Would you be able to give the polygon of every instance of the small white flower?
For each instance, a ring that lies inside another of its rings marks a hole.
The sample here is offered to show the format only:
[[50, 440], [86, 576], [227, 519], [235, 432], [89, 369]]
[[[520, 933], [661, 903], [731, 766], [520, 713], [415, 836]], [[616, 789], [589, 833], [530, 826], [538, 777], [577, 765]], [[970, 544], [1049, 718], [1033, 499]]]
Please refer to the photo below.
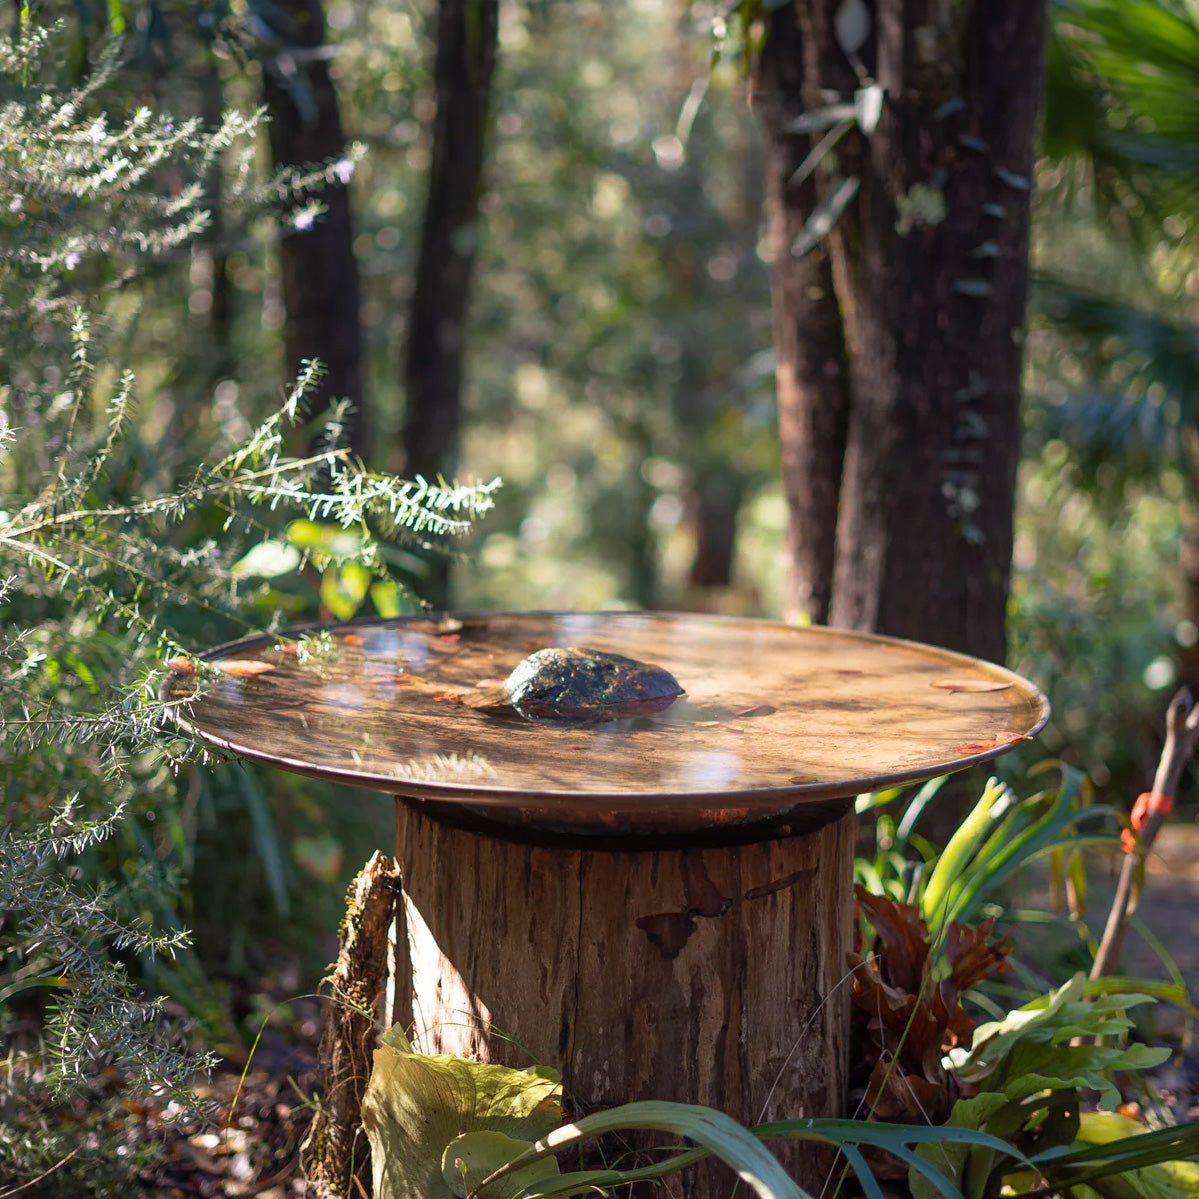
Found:
[[95, 121], [89, 128], [87, 132], [87, 137], [94, 143], [101, 143], [106, 139], [107, 133], [104, 120], [101, 118]]
[[348, 185], [353, 176], [355, 168], [355, 164], [348, 159], [342, 158], [337, 161], [333, 167], [333, 171], [340, 182], [344, 185]]
[[81, 257], [79, 253], [75, 252], [69, 252], [64, 259], [64, 264], [68, 270], [73, 270], [81, 263]]
[[295, 229], [302, 232], [311, 230], [315, 222], [315, 216], [311, 209], [305, 209], [296, 213], [293, 218], [293, 224]]

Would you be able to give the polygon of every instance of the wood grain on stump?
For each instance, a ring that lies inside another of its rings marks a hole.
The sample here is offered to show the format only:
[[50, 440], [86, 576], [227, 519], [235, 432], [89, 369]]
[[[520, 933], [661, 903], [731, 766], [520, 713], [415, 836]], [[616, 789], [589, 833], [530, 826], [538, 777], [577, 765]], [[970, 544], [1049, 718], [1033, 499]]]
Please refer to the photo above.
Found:
[[[641, 1099], [670, 1099], [715, 1107], [743, 1122], [844, 1113], [849, 989], [840, 985], [851, 938], [852, 816], [844, 817], [807, 836], [724, 848], [621, 852], [529, 845], [487, 837], [435, 822], [416, 808], [401, 805], [402, 864], [413, 971], [417, 1048], [521, 1066], [538, 1061], [562, 1070], [570, 1115]], [[781, 1158], [801, 1184], [819, 1187], [825, 1173], [808, 1146], [778, 1146]], [[722, 1167], [700, 1166], [685, 1193], [692, 1199], [730, 1195], [731, 1177]]]

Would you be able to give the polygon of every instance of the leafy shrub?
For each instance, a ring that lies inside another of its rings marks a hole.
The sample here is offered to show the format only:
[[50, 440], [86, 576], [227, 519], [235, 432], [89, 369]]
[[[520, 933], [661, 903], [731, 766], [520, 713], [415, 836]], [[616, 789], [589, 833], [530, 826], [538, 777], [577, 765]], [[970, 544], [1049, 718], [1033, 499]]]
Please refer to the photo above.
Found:
[[[153, 827], [179, 808], [175, 771], [199, 750], [174, 730], [156, 692], [162, 658], [257, 624], [266, 584], [231, 568], [287, 514], [355, 530], [337, 564], [353, 562], [385, 584], [384, 541], [455, 534], [490, 505], [491, 487], [435, 486], [368, 472], [339, 449], [341, 410], [334, 411], [317, 452], [301, 458], [287, 453], [286, 434], [320, 369], [311, 363], [281, 409], [214, 462], [172, 470], [137, 424], [137, 379], [121, 365], [121, 316], [146, 261], [187, 244], [209, 221], [202, 184], [219, 164], [228, 180], [226, 204], [262, 207], [317, 182], [324, 172], [255, 184], [251, 163], [257, 118], [230, 113], [215, 130], [140, 109], [126, 113], [105, 106], [105, 86], [118, 67], [116, 48], [102, 54], [81, 87], [60, 84], [61, 31], [33, 26], [25, 10], [20, 28], [0, 46], [0, 176], [8, 201], [0, 218], [0, 303], [5, 371], [0, 397], [0, 778], [0, 1034], [9, 1052], [0, 1075], [0, 1178], [29, 1179], [50, 1171], [42, 1189], [101, 1195], [126, 1183], [134, 1163], [106, 1117], [125, 1089], [195, 1110], [187, 1079], [207, 1062], [141, 981], [152, 962], [182, 953], [188, 940], [172, 919], [180, 864]], [[149, 850], [135, 855], [112, 852], [118, 830]]]

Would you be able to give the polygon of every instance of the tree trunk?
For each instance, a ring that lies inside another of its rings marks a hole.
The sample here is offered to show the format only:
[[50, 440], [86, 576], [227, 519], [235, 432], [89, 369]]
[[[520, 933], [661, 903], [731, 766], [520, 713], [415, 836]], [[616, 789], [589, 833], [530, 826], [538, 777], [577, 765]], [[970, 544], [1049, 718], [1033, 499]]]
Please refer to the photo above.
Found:
[[[843, 334], [827, 249], [822, 243], [803, 257], [790, 253], [816, 200], [815, 177], [793, 185], [790, 180], [813, 147], [808, 136], [788, 133], [785, 125], [804, 109], [805, 67], [797, 13], [786, 8], [774, 13], [760, 63], [755, 100], [766, 132], [767, 201], [774, 262], [772, 276], [777, 391], [784, 490], [788, 507], [785, 590], [785, 618], [827, 624], [831, 604], [837, 511], [845, 447], [849, 400]], [[839, 71], [841, 88], [852, 91], [853, 74], [842, 57]]]
[[[307, 403], [306, 414], [319, 416], [334, 400], [348, 399], [354, 408], [347, 427], [348, 445], [365, 459], [368, 445], [363, 386], [359, 275], [353, 251], [353, 228], [346, 180], [335, 177], [315, 194], [327, 210], [309, 229], [285, 228], [279, 248], [284, 305], [287, 370], [294, 379], [305, 359], [319, 359], [327, 372]], [[270, 115], [269, 136], [275, 169], [300, 169], [343, 157], [345, 147], [336, 92], [324, 58], [325, 28], [321, 0], [278, 0], [270, 9], [271, 24], [283, 47], [264, 61], [264, 102]], [[308, 197], [302, 197], [292, 208], [299, 207]]]
[[[818, 172], [816, 192], [827, 197], [833, 176], [860, 180], [858, 193], [826, 239], [848, 366], [848, 400], [843, 454], [835, 454], [835, 435], [820, 434], [811, 404], [789, 402], [789, 330], [807, 336], [797, 306], [792, 229], [811, 212], [812, 198], [786, 186], [781, 173], [806, 147], [785, 131], [786, 109], [768, 121], [776, 234], [781, 426], [796, 545], [814, 537], [816, 548], [801, 551], [796, 575], [825, 583], [830, 529], [834, 529], [829, 620], [836, 626], [917, 638], [1002, 661], [1011, 554], [1015, 472], [1019, 446], [1019, 395], [1028, 264], [1029, 190], [1044, 60], [1045, 4], [1017, 8], [991, 0], [965, 5], [879, 0], [857, 68], [885, 89], [886, 102], [874, 131], [849, 133]], [[842, 6], [822, 0], [797, 0], [773, 14], [761, 83], [800, 75], [798, 99], [809, 112], [827, 103], [830, 93], [849, 99], [858, 83], [834, 34], [832, 16]], [[835, 524], [828, 519], [829, 495], [839, 465]], [[796, 104], [794, 83], [773, 98], [780, 105]], [[820, 419], [836, 427], [827, 401]]]
[[744, 478], [729, 466], [723, 471], [716, 467], [697, 478], [694, 500], [694, 520], [696, 546], [689, 574], [689, 582], [693, 588], [724, 589], [732, 586], [735, 562], [737, 521], [744, 491]]
[[[724, 848], [621, 852], [509, 842], [437, 823], [414, 807], [402, 808], [402, 868], [421, 1051], [466, 1054], [521, 1067], [534, 1060], [561, 1069], [571, 1116], [639, 1099], [678, 1100], [715, 1107], [748, 1124], [765, 1119], [844, 1115], [848, 1046], [848, 989], [840, 986], [851, 941], [854, 818], [843, 816], [808, 836]], [[785, 1146], [778, 1151], [789, 1171], [815, 1195], [826, 1180], [826, 1164], [807, 1146]], [[724, 1168], [702, 1167], [685, 1190], [690, 1199], [727, 1199], [733, 1178]]]
[[[410, 311], [405, 368], [407, 407], [403, 433], [407, 475], [452, 477], [456, 470], [460, 429], [464, 337], [471, 276], [478, 240], [477, 223], [492, 76], [496, 58], [498, 31], [498, 0], [439, 0], [434, 75], [437, 105], [432, 141], [432, 157], [422, 236]], [[445, 596], [429, 597], [444, 605]]]

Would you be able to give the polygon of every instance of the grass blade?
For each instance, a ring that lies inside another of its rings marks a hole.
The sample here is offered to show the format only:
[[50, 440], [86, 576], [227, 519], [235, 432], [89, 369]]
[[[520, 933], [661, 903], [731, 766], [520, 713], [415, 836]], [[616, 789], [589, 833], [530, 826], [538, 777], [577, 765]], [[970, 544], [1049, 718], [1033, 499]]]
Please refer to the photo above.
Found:
[[532, 1148], [483, 1181], [480, 1190], [509, 1172], [585, 1139], [621, 1130], [645, 1130], [672, 1133], [695, 1142], [728, 1164], [761, 1199], [813, 1199], [810, 1195], [789, 1178], [776, 1158], [765, 1148], [754, 1134], [723, 1113], [710, 1108], [664, 1101], [638, 1101], [591, 1115], [551, 1132]]

